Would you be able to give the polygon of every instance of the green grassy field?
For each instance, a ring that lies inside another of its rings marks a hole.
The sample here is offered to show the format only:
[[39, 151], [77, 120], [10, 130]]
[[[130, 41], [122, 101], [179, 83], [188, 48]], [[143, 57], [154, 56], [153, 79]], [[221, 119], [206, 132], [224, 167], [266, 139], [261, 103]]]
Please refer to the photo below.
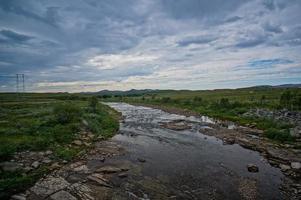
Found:
[[294, 140], [289, 133], [289, 129], [295, 125], [284, 122], [275, 121], [271, 119], [248, 116], [244, 116], [243, 114], [254, 108], [263, 108], [271, 110], [285, 109], [301, 111], [301, 88], [288, 88], [255, 87], [253, 88], [229, 89], [194, 91], [183, 90], [179, 91], [169, 90], [165, 90], [150, 92], [140, 95], [117, 95], [104, 98], [104, 100], [111, 101], [123, 101], [131, 103], [139, 103], [156, 105], [174, 108], [181, 108], [196, 112], [200, 114], [216, 118], [234, 121], [244, 125], [254, 124], [258, 128], [264, 130], [266, 136], [277, 141], [284, 142], [293, 142]]
[[[105, 105], [99, 104], [97, 99], [88, 96], [80, 95], [73, 95], [61, 93], [62, 94], [25, 94], [21, 96], [14, 94], [0, 94], [0, 162], [9, 161], [16, 152], [29, 150], [30, 151], [43, 151], [50, 150], [54, 152], [54, 160], [72, 160], [79, 152], [84, 150], [83, 147], [79, 148], [75, 148], [68, 146], [78, 135], [82, 129], [88, 130], [98, 136], [105, 138], [111, 137], [118, 129], [119, 125], [118, 120], [119, 114]], [[48, 171], [47, 167], [42, 167], [29, 173], [25, 173], [21, 170], [13, 172], [0, 171], [0, 199], [7, 198], [14, 192], [22, 190]]]

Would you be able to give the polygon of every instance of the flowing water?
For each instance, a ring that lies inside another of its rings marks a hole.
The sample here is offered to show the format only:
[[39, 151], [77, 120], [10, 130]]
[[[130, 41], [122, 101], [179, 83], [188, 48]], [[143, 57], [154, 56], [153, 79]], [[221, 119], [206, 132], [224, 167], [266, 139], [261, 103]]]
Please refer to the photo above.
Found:
[[[125, 154], [115, 159], [128, 160], [135, 164], [135, 169], [129, 171], [129, 177], [120, 186], [121, 190], [126, 191], [128, 197], [144, 199], [281, 199], [281, 194], [279, 188], [283, 177], [279, 169], [270, 166], [266, 160], [257, 152], [245, 149], [236, 144], [232, 145], [224, 145], [222, 141], [210, 136], [204, 135], [198, 131], [208, 123], [215, 123], [206, 117], [188, 117], [167, 113], [161, 110], [138, 106], [134, 106], [123, 103], [108, 103], [109, 106], [121, 112], [124, 118], [120, 125], [120, 132], [112, 139], [126, 150]], [[170, 130], [162, 127], [159, 123], [172, 121], [177, 119], [186, 120], [191, 125], [191, 129], [179, 131]], [[259, 173], [249, 173], [246, 166], [251, 163], [256, 164], [259, 168]]]

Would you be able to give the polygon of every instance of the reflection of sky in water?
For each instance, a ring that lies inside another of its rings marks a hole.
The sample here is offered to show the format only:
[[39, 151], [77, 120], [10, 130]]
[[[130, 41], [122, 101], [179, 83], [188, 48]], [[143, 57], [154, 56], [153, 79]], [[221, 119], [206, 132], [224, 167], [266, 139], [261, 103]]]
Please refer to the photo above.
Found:
[[[222, 141], [210, 136], [204, 135], [198, 131], [206, 127], [206, 123], [214, 123], [214, 120], [205, 116], [195, 117], [187, 117], [180, 115], [172, 114], [156, 109], [148, 108], [140, 106], [134, 106], [123, 103], [107, 103], [112, 107], [121, 112], [125, 117], [125, 121], [121, 124], [119, 133], [113, 139], [126, 147], [130, 154], [130, 158], [136, 160], [138, 156], [144, 158], [148, 161], [143, 164], [143, 176], [156, 177], [160, 174], [168, 177], [170, 181], [167, 187], [173, 187], [177, 188], [184, 184], [193, 190], [204, 189], [206, 193], [210, 188], [205, 189], [205, 185], [212, 187], [224, 195], [225, 199], [237, 199], [238, 181], [242, 178], [251, 178], [257, 181], [259, 193], [263, 199], [268, 199], [272, 197], [279, 200], [279, 186], [282, 175], [279, 169], [270, 166], [264, 158], [260, 156], [258, 152], [245, 149], [236, 144], [232, 145], [223, 145]], [[193, 127], [189, 130], [175, 131], [160, 127], [159, 122], [168, 122], [173, 120], [185, 120]], [[251, 163], [256, 164], [259, 168], [259, 173], [249, 173], [245, 167]], [[234, 128], [234, 124], [228, 123], [226, 127], [230, 128]]]

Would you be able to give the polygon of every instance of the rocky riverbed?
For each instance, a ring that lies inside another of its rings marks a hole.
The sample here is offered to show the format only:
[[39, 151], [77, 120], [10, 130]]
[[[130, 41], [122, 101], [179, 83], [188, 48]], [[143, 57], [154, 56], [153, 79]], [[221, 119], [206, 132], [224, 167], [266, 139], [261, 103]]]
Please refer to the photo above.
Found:
[[96, 199], [300, 199], [300, 151], [287, 146], [272, 143], [261, 137], [262, 131], [229, 124], [227, 126], [215, 123], [211, 118], [173, 114], [156, 109], [120, 103], [108, 103], [112, 107], [123, 114], [123, 119], [120, 125], [120, 131], [115, 137], [108, 141], [98, 141], [92, 149], [80, 158], [57, 169], [37, 182], [34, 186], [22, 194], [15, 195], [11, 199], [85, 199], [89, 200]]

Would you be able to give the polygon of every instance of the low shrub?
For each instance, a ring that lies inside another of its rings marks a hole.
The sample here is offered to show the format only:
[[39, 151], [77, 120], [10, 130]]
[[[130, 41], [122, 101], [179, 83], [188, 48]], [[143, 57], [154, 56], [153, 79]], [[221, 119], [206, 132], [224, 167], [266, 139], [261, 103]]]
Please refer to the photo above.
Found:
[[265, 134], [268, 138], [276, 140], [281, 142], [290, 141], [294, 141], [294, 139], [290, 134], [288, 129], [280, 130], [278, 130], [274, 128], [270, 128], [265, 131]]
[[55, 119], [58, 123], [63, 124], [69, 123], [73, 121], [78, 121], [80, 118], [81, 113], [81, 109], [77, 106], [71, 103], [62, 103], [64, 104], [59, 104], [54, 107], [53, 112]]

